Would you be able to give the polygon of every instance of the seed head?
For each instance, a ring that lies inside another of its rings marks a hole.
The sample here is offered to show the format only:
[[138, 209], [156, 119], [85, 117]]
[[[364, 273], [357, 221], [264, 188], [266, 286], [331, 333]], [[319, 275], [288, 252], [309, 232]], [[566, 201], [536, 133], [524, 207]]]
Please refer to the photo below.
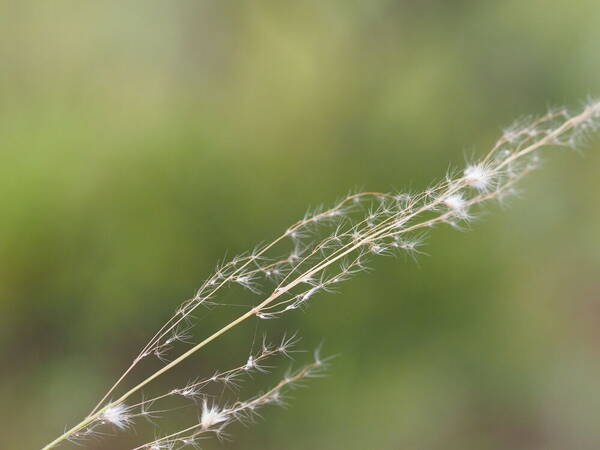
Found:
[[444, 204], [451, 210], [457, 213], [463, 212], [466, 206], [466, 202], [463, 197], [461, 193], [456, 193], [450, 195], [444, 199]]
[[124, 429], [131, 425], [132, 421], [131, 415], [127, 413], [127, 408], [125, 404], [121, 403], [110, 407], [103, 411], [99, 417], [101, 421], [111, 423], [120, 429]]
[[209, 407], [207, 400], [204, 400], [200, 422], [202, 429], [206, 430], [217, 424], [222, 423], [228, 420], [229, 418], [218, 406], [214, 404]]
[[474, 165], [470, 165], [465, 169], [464, 174], [464, 178], [467, 183], [472, 186], [476, 189], [480, 191], [485, 191], [489, 188], [493, 178], [493, 171], [489, 169], [489, 168], [482, 164], [478, 164]]

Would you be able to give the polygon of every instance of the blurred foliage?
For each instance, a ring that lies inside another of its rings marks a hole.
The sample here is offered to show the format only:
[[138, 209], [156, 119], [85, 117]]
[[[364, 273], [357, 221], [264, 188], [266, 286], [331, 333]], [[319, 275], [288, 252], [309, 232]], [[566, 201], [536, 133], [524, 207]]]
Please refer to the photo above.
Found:
[[[2, 218], [0, 222], [0, 347], [4, 361], [0, 376], [3, 422], [2, 449], [37, 448], [85, 413], [155, 329], [225, 255], [242, 252], [276, 235], [311, 206], [326, 203], [359, 186], [370, 190], [419, 189], [494, 143], [500, 128], [525, 113], [542, 112], [548, 104], [572, 104], [600, 91], [600, 7], [597, 1], [469, 1], [413, 0], [265, 2], [76, 2], [2, 2], [0, 18], [0, 118]], [[233, 428], [234, 440], [221, 446], [232, 449], [598, 449], [600, 442], [596, 413], [600, 405], [599, 316], [600, 143], [596, 138], [581, 156], [566, 152], [547, 154], [545, 168], [525, 182], [523, 198], [514, 199], [506, 212], [496, 207], [467, 233], [439, 229], [432, 233], [424, 256], [417, 261], [379, 259], [375, 271], [344, 284], [339, 295], [318, 296], [306, 314], [291, 315], [273, 327], [301, 331], [307, 348], [325, 339], [327, 352], [340, 353], [328, 377], [295, 394], [290, 410], [269, 409], [258, 426]], [[235, 331], [181, 368], [178, 378], [194, 377], [198, 370], [244, 360], [255, 325]], [[203, 316], [199, 333], [217, 329], [219, 312]], [[88, 448], [109, 449], [119, 444], [97, 442]], [[173, 387], [164, 377], [153, 388]]]

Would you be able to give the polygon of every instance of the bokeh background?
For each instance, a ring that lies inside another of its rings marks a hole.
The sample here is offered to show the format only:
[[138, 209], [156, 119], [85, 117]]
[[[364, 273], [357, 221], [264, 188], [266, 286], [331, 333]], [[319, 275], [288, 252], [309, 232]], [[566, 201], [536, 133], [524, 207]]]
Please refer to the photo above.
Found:
[[[277, 235], [311, 206], [330, 203], [350, 189], [423, 188], [469, 156], [486, 151], [512, 119], [556, 105], [578, 106], [588, 95], [600, 95], [600, 4], [595, 0], [412, 1], [182, 1], [83, 2], [3, 2], [0, 8], [0, 191], [0, 345], [1, 449], [37, 449], [87, 412], [150, 335], [201, 282], [224, 255], [238, 253]], [[374, 271], [344, 284], [339, 294], [317, 297], [308, 311], [285, 317], [269, 331], [300, 330], [306, 349], [325, 341], [325, 352], [338, 354], [328, 377], [312, 381], [308, 388], [295, 392], [289, 409], [267, 409], [257, 426], [231, 428], [233, 442], [207, 442], [203, 448], [280, 450], [319, 449], [600, 449], [600, 238], [600, 140], [594, 137], [583, 152], [547, 152], [544, 168], [525, 181], [522, 194], [505, 210], [494, 206], [467, 234], [443, 229], [433, 232], [419, 260], [377, 259]], [[255, 328], [252, 323], [210, 346], [173, 376], [158, 380], [150, 392], [171, 388], [174, 382], [245, 360]], [[89, 449], [124, 449], [153, 433], [143, 428], [138, 434], [88, 444]], [[220, 314], [203, 313], [197, 336], [218, 328]]]

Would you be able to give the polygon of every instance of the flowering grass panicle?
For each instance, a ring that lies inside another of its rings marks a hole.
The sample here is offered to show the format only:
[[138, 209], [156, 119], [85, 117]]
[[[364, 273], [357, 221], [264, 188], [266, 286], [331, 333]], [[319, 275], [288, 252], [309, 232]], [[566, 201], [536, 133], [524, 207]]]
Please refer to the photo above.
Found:
[[[236, 326], [252, 318], [258, 321], [276, 319], [290, 311], [304, 308], [319, 294], [335, 291], [338, 284], [367, 269], [371, 258], [381, 255], [406, 254], [413, 257], [419, 253], [427, 230], [445, 225], [461, 229], [475, 217], [482, 205], [491, 200], [502, 200], [514, 193], [516, 183], [539, 165], [539, 152], [548, 147], [577, 147], [600, 123], [600, 101], [590, 101], [577, 112], [554, 108], [541, 117], [520, 120], [507, 129], [487, 154], [458, 171], [448, 173], [443, 180], [420, 192], [366, 192], [349, 194], [330, 208], [312, 211], [273, 241], [221, 264], [211, 276], [205, 280], [193, 296], [181, 304], [170, 319], [154, 334], [125, 371], [84, 419], [44, 447], [49, 450], [66, 440], [78, 442], [104, 432], [110, 427], [117, 431], [133, 427], [139, 418], [154, 420], [165, 412], [154, 407], [169, 398], [181, 398], [197, 408], [197, 413], [193, 422], [179, 431], [140, 445], [136, 449], [175, 449], [198, 446], [199, 440], [211, 434], [222, 437], [230, 423], [252, 421], [257, 417], [259, 409], [267, 405], [284, 403], [287, 390], [297, 385], [301, 380], [321, 374], [327, 362], [316, 353], [312, 362], [286, 375], [269, 390], [246, 399], [227, 402], [211, 397], [208, 393], [209, 386], [217, 384], [236, 390], [247, 377], [266, 373], [279, 364], [277, 358], [289, 359], [296, 349], [297, 335], [285, 336], [274, 345], [264, 339], [260, 349], [251, 353], [234, 368], [214, 372], [211, 376], [194, 380], [161, 394], [133, 401], [152, 381], [170, 371], [192, 355]], [[243, 313], [200, 341], [195, 343], [191, 328], [194, 323], [193, 313], [201, 306], [221, 305], [220, 295], [233, 284], [245, 288], [249, 296]], [[163, 360], [163, 366], [138, 383], [125, 389], [125, 381], [141, 361], [153, 357]]]

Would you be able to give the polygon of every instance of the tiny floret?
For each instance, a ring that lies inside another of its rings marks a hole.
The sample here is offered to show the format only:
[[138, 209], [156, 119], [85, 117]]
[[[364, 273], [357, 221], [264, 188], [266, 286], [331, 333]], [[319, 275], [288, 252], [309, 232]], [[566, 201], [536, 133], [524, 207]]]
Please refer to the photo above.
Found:
[[463, 197], [460, 193], [456, 193], [448, 196], [444, 200], [444, 204], [451, 210], [455, 212], [463, 212], [466, 206], [466, 202]]
[[254, 368], [255, 366], [255, 364], [254, 359], [252, 355], [250, 355], [244, 368], [246, 369], [244, 370], [250, 370]]
[[490, 169], [481, 164], [471, 165], [466, 168], [464, 172], [464, 178], [467, 183], [472, 186], [476, 189], [480, 191], [484, 191], [488, 189], [492, 181], [493, 173]]
[[204, 399], [202, 412], [200, 422], [201, 427], [205, 430], [209, 429], [213, 426], [228, 420], [228, 415], [224, 412], [216, 405], [208, 406], [208, 402]]
[[104, 410], [100, 416], [100, 421], [111, 423], [120, 429], [124, 429], [131, 424], [131, 416], [127, 413], [127, 409], [126, 405], [121, 403], [110, 407]]

